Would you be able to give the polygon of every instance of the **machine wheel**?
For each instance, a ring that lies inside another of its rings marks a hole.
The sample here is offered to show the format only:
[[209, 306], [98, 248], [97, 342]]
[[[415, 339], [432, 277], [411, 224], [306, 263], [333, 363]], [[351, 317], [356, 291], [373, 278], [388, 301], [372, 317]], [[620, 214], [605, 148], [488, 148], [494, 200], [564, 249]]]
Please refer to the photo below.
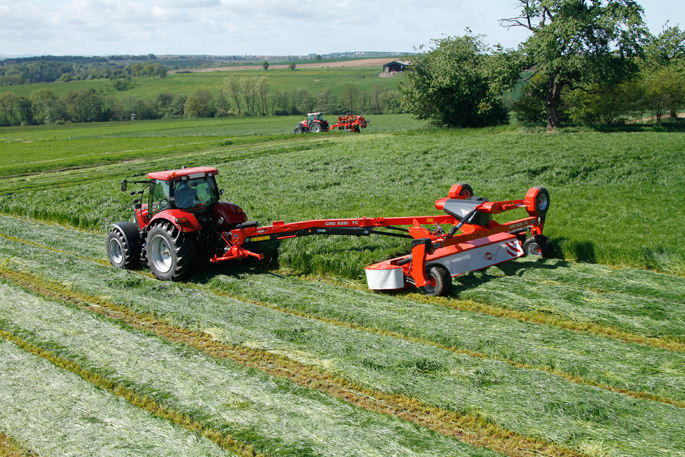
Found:
[[310, 131], [313, 133], [319, 133], [321, 130], [321, 125], [318, 123], [313, 123], [310, 127]]
[[545, 187], [539, 186], [534, 187], [539, 190], [535, 200], [536, 211], [543, 221], [544, 221], [550, 205], [550, 197], [549, 193]]
[[135, 246], [130, 245], [120, 230], [114, 227], [109, 233], [107, 237], [107, 252], [111, 264], [117, 268], [134, 269], [138, 267], [140, 263], [140, 246], [137, 250]]
[[165, 280], [178, 281], [184, 277], [190, 272], [195, 255], [195, 246], [193, 240], [169, 222], [164, 222], [153, 227], [148, 233], [146, 245], [147, 260], [151, 270], [156, 277], [161, 280]]
[[551, 257], [553, 253], [553, 245], [551, 241], [546, 236], [542, 235], [536, 235], [528, 238], [523, 244], [523, 248], [525, 255], [529, 255], [540, 256], [547, 258]]
[[425, 294], [429, 296], [444, 296], [448, 294], [451, 288], [452, 282], [452, 277], [448, 270], [443, 265], [432, 265], [427, 271], [426, 277], [429, 283], [425, 286], [422, 287]]
[[299, 134], [303, 132], [302, 128], [299, 126], [298, 126], [294, 129], [294, 132], [295, 134]]
[[461, 186], [462, 188], [459, 194], [460, 196], [467, 197], [471, 197], [474, 195], [472, 187], [469, 184], [465, 183], [458, 183], [457, 185]]

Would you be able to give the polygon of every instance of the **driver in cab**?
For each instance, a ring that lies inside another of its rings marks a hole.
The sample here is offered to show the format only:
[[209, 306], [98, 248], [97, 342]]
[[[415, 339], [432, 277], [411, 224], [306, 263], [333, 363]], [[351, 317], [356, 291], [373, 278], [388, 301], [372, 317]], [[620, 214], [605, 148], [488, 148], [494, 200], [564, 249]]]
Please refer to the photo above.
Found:
[[193, 186], [185, 182], [181, 182], [177, 184], [175, 191], [175, 199], [177, 208], [185, 209], [190, 208], [199, 203], [197, 196], [197, 189]]

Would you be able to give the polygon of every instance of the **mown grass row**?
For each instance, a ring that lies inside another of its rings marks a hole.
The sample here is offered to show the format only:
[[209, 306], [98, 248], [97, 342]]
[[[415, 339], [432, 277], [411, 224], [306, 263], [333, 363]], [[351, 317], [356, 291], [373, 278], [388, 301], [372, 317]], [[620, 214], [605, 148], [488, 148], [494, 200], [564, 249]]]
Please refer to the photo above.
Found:
[[[14, 308], [3, 302], [9, 321], [22, 323], [24, 327], [43, 328], [39, 335], [5, 322], [4, 326], [15, 327], [11, 338], [93, 381], [109, 390], [115, 383], [107, 379], [113, 376], [121, 383], [114, 390], [138, 406], [166, 416], [175, 421], [184, 416], [163, 406], [176, 403], [187, 409], [200, 401], [201, 406], [210, 410], [197, 411], [181, 421], [211, 439], [226, 437], [206, 430], [202, 423], [222, 424], [217, 415], [223, 409], [232, 409], [233, 415], [221, 414], [229, 422], [219, 429], [232, 430], [239, 435], [251, 418], [256, 425], [249, 426], [249, 437], [263, 447], [275, 449], [276, 454], [313, 455], [365, 455], [369, 452], [421, 455], [496, 455], [484, 449], [473, 448], [376, 415], [354, 419], [355, 412], [344, 409], [333, 414], [331, 410], [337, 403], [311, 392], [296, 390], [298, 410], [288, 411], [284, 404], [288, 383], [276, 381], [277, 398], [264, 398], [259, 389], [275, 388], [262, 383], [237, 392], [251, 378], [260, 378], [249, 370], [244, 379], [228, 372], [233, 365], [222, 364], [222, 373], [231, 382], [213, 394], [228, 402], [220, 406], [205, 396], [216, 387], [212, 382], [212, 364], [205, 359], [199, 361], [203, 368], [197, 372], [198, 358], [177, 348], [173, 356], [164, 358], [158, 342], [149, 341], [134, 353], [143, 355], [127, 358], [124, 362], [111, 359], [121, 355], [121, 348], [97, 347], [92, 351], [101, 351], [100, 355], [84, 354], [70, 341], [84, 333], [95, 347], [105, 338], [108, 342], [118, 328], [105, 325], [83, 314], [54, 309], [53, 300], [57, 298], [106, 316], [114, 321], [159, 335], [165, 340], [188, 345], [210, 355], [216, 360], [232, 359], [243, 365], [320, 390], [363, 408], [404, 418], [467, 442], [494, 448], [513, 456], [535, 452], [552, 453], [556, 455], [579, 455], [552, 444], [520, 436], [473, 417], [462, 417], [425, 406], [411, 399], [360, 388], [352, 383], [326, 375], [314, 367], [309, 367], [279, 356], [247, 348], [238, 349], [216, 343], [206, 335], [171, 326], [157, 320], [153, 316], [134, 313], [95, 297], [88, 297], [25, 274], [4, 273], [4, 277], [35, 290], [49, 300], [40, 300], [40, 311]], [[173, 369], [168, 365], [183, 364], [182, 372], [167, 376], [158, 384], [149, 377], [160, 368], [160, 357], [166, 370]], [[144, 370], [146, 381], [141, 385], [131, 378], [121, 384], [122, 371]], [[96, 369], [85, 369], [73, 363], [72, 359], [103, 365]], [[48, 353], [26, 340], [37, 341], [39, 346], [55, 347], [61, 358]], [[139, 367], [138, 360], [154, 350], [157, 362], [148, 361]], [[61, 323], [58, 329], [43, 321], [49, 313]], [[259, 432], [270, 426], [281, 430], [260, 439]], [[255, 411], [263, 402], [268, 412]], [[68, 325], [58, 316], [68, 313]], [[173, 382], [176, 376], [185, 376], [184, 382]], [[193, 394], [193, 399], [184, 398], [189, 388]], [[23, 301], [30, 304], [34, 299], [23, 295]], [[241, 455], [250, 454], [248, 449], [239, 449]], [[354, 435], [353, 441], [345, 431], [350, 430]], [[363, 422], [364, 430], [355, 431]], [[33, 312], [33, 318], [21, 314]], [[139, 337], [128, 335], [135, 342]], [[156, 398], [161, 398], [161, 405], [157, 405]], [[302, 415], [318, 417], [304, 419]], [[320, 413], [330, 418], [319, 418]]]
[[[227, 453], [194, 431], [190, 433], [182, 428], [192, 429], [192, 421], [187, 418], [181, 426], [175, 426], [164, 420], [173, 417], [163, 408], [153, 408], [154, 400], [134, 396], [125, 386], [108, 383], [101, 377], [81, 368], [77, 363], [63, 360], [52, 353], [29, 343], [4, 330], [0, 330], [0, 356], [3, 407], [0, 413], [0, 421], [4, 430], [26, 443], [40, 455], [107, 455], [121, 452], [132, 456], [155, 455], [224, 456], [237, 454]], [[15, 455], [37, 455], [15, 445]], [[129, 403], [118, 401], [117, 397], [125, 398]]]
[[[508, 368], [498, 363], [443, 351], [407, 340], [371, 335], [285, 315], [267, 310], [257, 311], [254, 307], [178, 286], [161, 283], [124, 272], [98, 273], [99, 267], [79, 267], [77, 262], [57, 255], [55, 261], [66, 263], [73, 288], [113, 299], [130, 307], [152, 313], [183, 325], [207, 331], [226, 344], [243, 344], [274, 352], [339, 373], [344, 377], [372, 388], [415, 397], [427, 403], [462, 412], [478, 411], [477, 415], [509, 429], [527, 432], [532, 428], [552, 441], [573, 443], [580, 449], [609, 436], [624, 436], [617, 448], [635, 455], [636, 436], [620, 430], [624, 427], [631, 428], [648, 416], [660, 424], [665, 416], [683, 414], [679, 409], [671, 410], [665, 405], [597, 391], [531, 370]], [[523, 330], [512, 329], [500, 319], [493, 319], [489, 327], [476, 321], [466, 322], [494, 342], [508, 333], [523, 335]], [[16, 255], [11, 263], [65, 282], [40, 263], [52, 261], [41, 258], [38, 250], [29, 255]], [[679, 447], [676, 437], [654, 437], [668, 432], [668, 426], [655, 430], [643, 423], [644, 438], [648, 443], [658, 438]], [[561, 341], [564, 335], [542, 335], [540, 342]], [[388, 303], [377, 303], [369, 312], [383, 313]], [[242, 280], [260, 290], [263, 285], [248, 276]], [[469, 316], [459, 314], [446, 323], [451, 324]], [[587, 427], [578, 424], [590, 424], [595, 433], [587, 435]], [[413, 314], [404, 314], [405, 321], [412, 323]], [[283, 295], [282, 290], [272, 289], [274, 296]], [[357, 311], [373, 304], [365, 302]], [[87, 275], [89, 280], [72, 280]], [[487, 333], [500, 327], [500, 333]], [[384, 355], [382, 362], [378, 359], [379, 352]], [[331, 296], [331, 302], [342, 300]], [[422, 322], [414, 322], [419, 329]]]
[[[672, 325], [682, 319], [679, 304], [685, 294], [685, 280], [648, 272], [608, 269], [604, 267], [581, 265], [565, 265], [566, 276], [573, 278], [574, 267], [586, 275], [586, 285], [590, 288], [598, 281], [608, 284], [622, 281], [626, 275], [642, 275], [642, 282], [633, 281], [609, 296], [638, 306], [652, 294], [652, 289], [669, 290], [662, 294], [669, 299], [655, 301], [654, 308], [660, 305], [660, 321], [635, 315], [630, 328], [650, 327], [664, 338], [649, 338], [641, 334], [600, 325], [590, 327], [566, 318], [563, 314], [511, 310], [506, 307], [497, 307], [476, 302], [451, 299], [428, 299], [418, 294], [401, 294], [394, 298], [386, 295], [345, 289], [326, 284], [240, 270], [233, 274], [226, 274], [235, 264], [223, 269], [214, 269], [195, 276], [193, 283], [210, 291], [308, 317], [346, 323], [368, 329], [378, 329], [453, 350], [505, 360], [518, 366], [544, 369], [572, 380], [603, 386], [680, 404], [685, 398], [685, 393], [677, 386], [682, 377], [683, 356], [648, 348], [640, 349], [618, 343], [625, 341], [683, 353], [682, 344], [673, 341]], [[0, 237], [59, 252], [67, 252], [80, 258], [108, 265], [97, 246], [103, 242], [102, 237], [38, 224], [28, 224], [9, 218], [0, 218]], [[535, 262], [520, 260], [508, 265], [518, 271], [551, 271], [559, 278], [557, 261]], [[616, 342], [561, 330], [545, 329], [542, 338], [537, 325], [523, 324], [520, 320], [616, 338]], [[485, 325], [496, 327], [500, 317], [515, 320], [508, 322], [505, 331], [492, 335], [482, 335], [481, 328]], [[549, 295], [556, 296], [570, 293], [562, 283], [550, 286]], [[556, 339], [564, 342], [553, 349], [540, 349], [541, 341]], [[51, 248], [41, 244], [47, 238], [52, 239]], [[680, 374], [671, 378], [675, 362]], [[526, 288], [526, 282], [519, 279], [518, 287]], [[453, 313], [449, 308], [468, 313]], [[588, 274], [595, 270], [595, 280]], [[411, 323], [407, 324], [407, 316], [412, 316]], [[497, 272], [498, 267], [487, 270]], [[514, 276], [498, 278], [503, 280]]]

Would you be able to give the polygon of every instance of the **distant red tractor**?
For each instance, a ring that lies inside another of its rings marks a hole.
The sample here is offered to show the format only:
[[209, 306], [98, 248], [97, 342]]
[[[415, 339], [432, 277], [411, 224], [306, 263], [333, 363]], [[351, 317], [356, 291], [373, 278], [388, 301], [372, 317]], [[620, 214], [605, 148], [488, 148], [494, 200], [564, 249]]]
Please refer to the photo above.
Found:
[[[142, 198], [134, 200], [135, 223], [125, 222], [114, 224], [107, 237], [107, 251], [111, 264], [117, 267], [131, 269], [138, 266], [142, 257], [146, 258], [152, 272], [158, 279], [177, 281], [186, 276], [199, 258], [208, 260], [217, 255], [225, 255], [222, 233], [231, 230], [248, 219], [239, 205], [219, 201], [220, 192], [214, 179], [218, 172], [215, 168], [197, 167], [176, 170], [149, 173], [145, 181], [131, 181], [137, 184], [146, 184], [142, 190], [131, 192], [131, 196], [140, 193]], [[128, 181], [122, 180], [121, 190], [126, 192]], [[142, 202], [147, 189], [147, 203]]]
[[322, 112], [317, 112], [315, 113], [308, 113], [306, 120], [299, 122], [294, 130], [294, 133], [297, 134], [308, 132], [317, 133], [329, 130], [329, 123], [322, 118]]

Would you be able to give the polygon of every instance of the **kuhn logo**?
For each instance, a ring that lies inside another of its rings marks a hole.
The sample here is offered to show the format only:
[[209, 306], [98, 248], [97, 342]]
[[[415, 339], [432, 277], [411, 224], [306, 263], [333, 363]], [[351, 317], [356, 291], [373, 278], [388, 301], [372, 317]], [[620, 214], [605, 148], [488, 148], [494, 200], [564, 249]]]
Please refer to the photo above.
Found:
[[484, 258], [488, 260], [492, 260], [494, 258], [494, 254], [490, 253], [491, 252], [486, 252], [486, 255], [485, 253]]

